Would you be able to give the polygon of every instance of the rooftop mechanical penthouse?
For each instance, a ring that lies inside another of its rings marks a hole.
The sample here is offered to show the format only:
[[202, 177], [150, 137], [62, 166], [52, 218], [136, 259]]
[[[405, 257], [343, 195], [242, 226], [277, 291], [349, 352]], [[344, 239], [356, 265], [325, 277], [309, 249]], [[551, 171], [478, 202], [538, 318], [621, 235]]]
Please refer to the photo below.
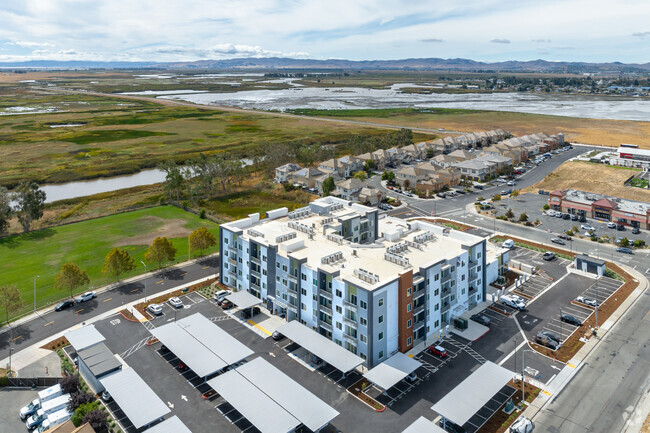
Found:
[[437, 339], [441, 331], [451, 320], [484, 300], [487, 286], [504, 271], [508, 259], [507, 252], [488, 244], [484, 238], [421, 221], [406, 221], [390, 217], [379, 216], [377, 210], [333, 197], [323, 197], [291, 213], [284, 207], [267, 213], [267, 218], [261, 221], [258, 214], [251, 214], [248, 218], [220, 225], [220, 244], [222, 260], [220, 278], [222, 283], [236, 290], [246, 290], [260, 298], [271, 313], [285, 316], [288, 321], [298, 320], [367, 361], [367, 366], [371, 367], [385, 360], [397, 351], [406, 352], [420, 341]]

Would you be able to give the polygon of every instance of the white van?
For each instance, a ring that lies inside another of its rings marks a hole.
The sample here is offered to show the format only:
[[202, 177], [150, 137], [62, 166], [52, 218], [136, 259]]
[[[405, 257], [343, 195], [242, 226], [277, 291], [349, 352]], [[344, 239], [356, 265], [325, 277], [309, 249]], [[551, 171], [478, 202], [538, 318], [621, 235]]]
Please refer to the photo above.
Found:
[[38, 433], [41, 433], [50, 429], [51, 428], [63, 423], [70, 419], [73, 414], [66, 409], [63, 409], [59, 411], [49, 415], [43, 422], [38, 429]]
[[53, 414], [63, 409], [66, 409], [71, 396], [68, 393], [45, 402], [39, 410], [26, 420], [25, 425], [30, 430], [37, 427], [47, 419], [49, 415]]
[[514, 244], [514, 241], [510, 239], [506, 239], [502, 244], [502, 247], [510, 249], [513, 248]]
[[38, 398], [21, 408], [20, 412], [20, 416], [21, 420], [24, 420], [33, 414], [41, 408], [44, 403], [61, 395], [62, 395], [63, 391], [60, 384], [56, 384], [38, 393]]

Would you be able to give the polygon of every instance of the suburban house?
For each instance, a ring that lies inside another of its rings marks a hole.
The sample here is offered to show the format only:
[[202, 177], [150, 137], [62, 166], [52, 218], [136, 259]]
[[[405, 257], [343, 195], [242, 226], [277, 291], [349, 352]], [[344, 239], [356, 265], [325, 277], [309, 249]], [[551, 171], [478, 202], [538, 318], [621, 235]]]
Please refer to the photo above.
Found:
[[302, 168], [300, 165], [293, 163], [289, 163], [278, 167], [275, 170], [275, 181], [279, 183], [284, 183], [290, 180], [292, 174]]
[[[395, 172], [395, 182], [401, 186], [405, 188], [414, 188], [419, 180], [419, 170], [414, 166], [405, 166]], [[420, 177], [421, 180], [424, 177]]]
[[340, 166], [339, 161], [335, 158], [333, 158], [328, 160], [320, 162], [318, 168], [322, 173], [329, 174], [336, 174], [340, 176], [344, 176], [344, 169]]
[[456, 162], [456, 159], [446, 154], [440, 154], [432, 158], [431, 162], [436, 165], [440, 167], [445, 168], [450, 167], [452, 163]]
[[315, 188], [320, 192], [318, 193], [322, 193], [322, 185], [326, 178], [332, 177], [335, 183], [344, 179], [345, 178], [343, 178], [337, 174], [325, 174], [319, 176], [314, 179], [314, 188]]
[[373, 206], [379, 204], [384, 199], [384, 195], [381, 190], [365, 186], [359, 192], [358, 197], [358, 201], [363, 204]]
[[339, 193], [340, 197], [346, 200], [351, 200], [355, 199], [358, 192], [365, 186], [364, 182], [358, 179], [354, 178], [350, 178], [348, 179], [339, 181], [335, 183], [336, 187], [336, 191]]
[[364, 162], [356, 157], [351, 155], [346, 155], [338, 159], [339, 173], [344, 177], [350, 177], [356, 172], [363, 170], [364, 166]]
[[316, 185], [316, 178], [324, 174], [318, 169], [309, 167], [308, 168], [304, 168], [294, 172], [290, 178], [292, 182], [296, 183], [308, 188], [314, 188]]
[[448, 156], [458, 162], [463, 161], [474, 158], [475, 154], [466, 150], [460, 149], [458, 149], [448, 154]]
[[510, 167], [512, 162], [510, 158], [504, 156], [497, 153], [486, 152], [482, 152], [476, 159], [482, 161], [495, 164], [494, 171], [498, 173], [507, 168]]
[[495, 171], [495, 164], [477, 159], [472, 159], [470, 160], [462, 161], [455, 164], [455, 166], [460, 172], [461, 177], [467, 179], [478, 181], [483, 181]]

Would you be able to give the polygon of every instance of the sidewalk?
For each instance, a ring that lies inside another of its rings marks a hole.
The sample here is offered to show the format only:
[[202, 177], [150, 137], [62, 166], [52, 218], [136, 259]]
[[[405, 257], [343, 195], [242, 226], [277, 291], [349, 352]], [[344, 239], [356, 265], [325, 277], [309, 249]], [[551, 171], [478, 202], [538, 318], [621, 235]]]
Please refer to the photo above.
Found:
[[[43, 307], [36, 311], [28, 314], [15, 321], [11, 322], [11, 327], [19, 326], [36, 318], [43, 314], [53, 311], [57, 303], [56, 302], [48, 306]], [[91, 289], [99, 294], [117, 287], [121, 285], [127, 284], [141, 280], [145, 278], [145, 274], [141, 274], [120, 281], [116, 283], [111, 283], [107, 285]], [[148, 278], [157, 272], [162, 271], [166, 271], [186, 266], [194, 263], [200, 260], [204, 260], [211, 257], [218, 256], [219, 252], [213, 254], [204, 256], [175, 264], [161, 270], [147, 272], [146, 277]], [[6, 324], [0, 326], [0, 334], [9, 330], [10, 326]], [[68, 297], [67, 296], [60, 299], [62, 300]]]
[[[20, 351], [13, 354], [11, 358], [12, 370], [17, 371], [22, 369], [52, 353], [50, 350], [40, 348], [49, 342], [62, 336], [66, 333], [72, 330], [78, 329], [86, 325], [99, 321], [116, 314], [121, 310], [128, 309], [133, 312], [141, 322], [148, 320], [133, 308], [133, 306], [143, 301], [144, 297], [101, 314], [68, 329], [55, 334], [28, 347]], [[157, 293], [156, 296], [162, 295], [214, 278], [216, 274], [211, 276], [206, 277]], [[10, 363], [8, 357], [0, 361], [0, 366], [6, 366]]]

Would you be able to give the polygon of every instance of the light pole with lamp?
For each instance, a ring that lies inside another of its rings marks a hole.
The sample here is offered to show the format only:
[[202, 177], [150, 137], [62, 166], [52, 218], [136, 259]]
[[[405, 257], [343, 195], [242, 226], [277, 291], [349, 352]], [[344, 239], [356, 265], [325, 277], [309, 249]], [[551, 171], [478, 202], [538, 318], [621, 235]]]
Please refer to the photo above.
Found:
[[35, 314], [36, 306], [36, 279], [39, 278], [39, 275], [36, 275], [34, 278], [34, 312]]
[[525, 356], [525, 352], [534, 352], [534, 350], [527, 349], [523, 349], [525, 350], [522, 350], [522, 405], [525, 401], [525, 388], [524, 371], [525, 361], [524, 363]]
[[143, 261], [141, 261], [145, 268], [144, 285], [145, 302], [146, 304], [146, 297], [147, 299], [146, 290], [147, 270], [147, 266], [145, 262]]

